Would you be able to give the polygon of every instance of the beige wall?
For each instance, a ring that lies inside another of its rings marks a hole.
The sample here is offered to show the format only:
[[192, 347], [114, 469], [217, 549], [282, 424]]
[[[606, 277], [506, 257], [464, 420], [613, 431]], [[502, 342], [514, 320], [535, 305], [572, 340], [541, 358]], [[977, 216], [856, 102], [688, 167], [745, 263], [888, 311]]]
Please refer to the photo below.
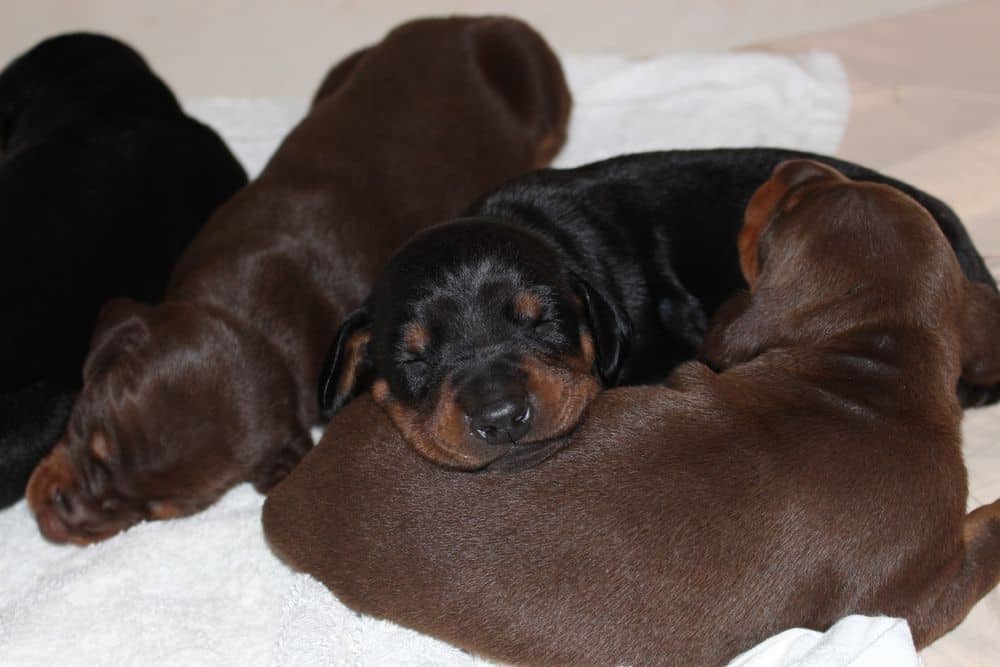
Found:
[[614, 52], [640, 56], [681, 50], [729, 48], [948, 3], [953, 0], [654, 0], [603, 2], [580, 0], [437, 1], [373, 0], [291, 0], [284, 2], [237, 0], [0, 0], [0, 63], [4, 63], [44, 37], [61, 31], [83, 29], [107, 32], [132, 42], [180, 95], [188, 97], [213, 95], [303, 97], [310, 94], [328, 64], [355, 48], [376, 39], [397, 22], [421, 15], [449, 13], [511, 13], [531, 21], [562, 52], [589, 53]]

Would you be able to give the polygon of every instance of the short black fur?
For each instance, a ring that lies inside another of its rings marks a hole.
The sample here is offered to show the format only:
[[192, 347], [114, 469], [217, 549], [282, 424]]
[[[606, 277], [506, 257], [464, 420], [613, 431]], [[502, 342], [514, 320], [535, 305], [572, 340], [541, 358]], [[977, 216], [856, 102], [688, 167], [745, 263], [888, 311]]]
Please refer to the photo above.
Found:
[[147, 301], [160, 299], [172, 264], [214, 209], [246, 183], [246, 173], [213, 130], [185, 115], [171, 92], [131, 47], [101, 35], [74, 33], [47, 39], [10, 63], [0, 74], [0, 289], [4, 325], [0, 330], [0, 508], [21, 498], [30, 472], [62, 433], [73, 397], [80, 386], [80, 371], [100, 305], [112, 297], [125, 296]]
[[[552, 312], [572, 313], [573, 292], [598, 349], [594, 372], [605, 385], [659, 382], [678, 364], [695, 356], [713, 312], [728, 298], [746, 286], [738, 263], [737, 238], [750, 197], [781, 161], [805, 157], [832, 165], [850, 178], [886, 183], [902, 190], [927, 208], [943, 230], [968, 278], [996, 289], [996, 284], [957, 215], [941, 201], [906, 184], [863, 167], [829, 157], [783, 149], [753, 148], [655, 152], [624, 156], [568, 170], [545, 169], [514, 179], [480, 200], [469, 210], [470, 219], [431, 228], [398, 253], [373, 291], [372, 345], [367, 346], [378, 376], [387, 379], [394, 395], [407, 394], [400, 377], [399, 334], [393, 331], [413, 316], [413, 305], [448, 283], [441, 276], [493, 274], [494, 279], [518, 282], [509, 289], [540, 289], [562, 303]], [[460, 332], [463, 339], [488, 341], [495, 348], [507, 327], [494, 307]], [[959, 396], [965, 406], [989, 404], [1000, 398], [1000, 387], [959, 384]], [[320, 395], [328, 417], [350, 397], [326, 394]], [[468, 284], [469, 297], [460, 297], [463, 309], [477, 309], [473, 295], [483, 284]], [[589, 296], [595, 297], [609, 315], [597, 318]], [[578, 279], [586, 282], [586, 295], [565, 287]], [[475, 363], [477, 355], [466, 352], [467, 364]], [[462, 358], [448, 362], [452, 374]], [[323, 374], [344, 372], [342, 368], [330, 367]]]
[[[739, 265], [736, 241], [748, 200], [780, 161], [801, 158], [815, 159], [835, 167], [850, 178], [887, 183], [913, 197], [930, 211], [949, 240], [968, 279], [997, 286], [959, 218], [946, 204], [916, 188], [863, 167], [830, 157], [783, 149], [753, 148], [673, 151], [623, 156], [569, 170], [540, 170], [505, 184], [473, 207], [473, 214], [501, 218], [547, 237], [572, 268], [623, 308], [633, 324], [632, 348], [621, 375], [621, 384], [640, 384], [662, 379], [673, 367], [695, 355], [711, 315], [734, 292], [746, 287]], [[1000, 395], [998, 387], [961, 387], [965, 405], [997, 401]]]

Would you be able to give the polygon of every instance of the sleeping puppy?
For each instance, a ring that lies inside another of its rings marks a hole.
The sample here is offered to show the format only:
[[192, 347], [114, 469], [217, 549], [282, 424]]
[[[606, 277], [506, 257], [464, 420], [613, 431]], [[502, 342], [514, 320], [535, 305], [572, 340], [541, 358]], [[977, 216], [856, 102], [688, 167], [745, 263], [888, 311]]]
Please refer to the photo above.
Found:
[[564, 139], [570, 99], [558, 60], [539, 35], [520, 21], [502, 18], [453, 18], [415, 21], [393, 30], [381, 43], [354, 54], [333, 68], [321, 85], [308, 116], [286, 138], [259, 178], [215, 214], [178, 262], [163, 302], [153, 306], [127, 300], [112, 302], [103, 309], [83, 371], [85, 383], [60, 443], [32, 476], [26, 495], [42, 532], [49, 540], [82, 544], [102, 539], [143, 519], [165, 519], [200, 511], [237, 483], [249, 480], [262, 493], [283, 477], [312, 445], [308, 431], [319, 419], [315, 390], [322, 359], [344, 314], [356, 308], [394, 248], [424, 226], [456, 214], [482, 192], [513, 175], [548, 162]]
[[[473, 207], [469, 218], [434, 227], [416, 237], [393, 257], [365, 305], [345, 321], [321, 376], [321, 398], [328, 416], [368, 386], [410, 444], [433, 461], [459, 469], [513, 469], [535, 464], [556, 448], [553, 440], [574, 428], [601, 387], [659, 382], [678, 364], [695, 356], [710, 315], [733, 293], [745, 287], [737, 258], [737, 236], [746, 202], [779, 161], [807, 155], [775, 148], [662, 152], [621, 157], [570, 170], [543, 170], [511, 181]], [[930, 209], [970, 279], [996, 290], [995, 283], [959, 219], [944, 203], [909, 186], [859, 166], [809, 154], [857, 179], [893, 184]], [[998, 398], [997, 387], [975, 387], [964, 382], [961, 389], [967, 405]]]
[[32, 469], [60, 438], [80, 382], [79, 375], [101, 304], [117, 295], [149, 300], [161, 298], [173, 263], [214, 209], [246, 183], [246, 175], [218, 136], [210, 129], [184, 114], [170, 91], [134, 50], [119, 41], [99, 35], [76, 33], [45, 40], [9, 64], [0, 74], [0, 280], [3, 321], [0, 337], [0, 508], [20, 499]]
[[981, 385], [1000, 381], [1000, 298], [989, 286], [968, 281], [934, 218], [914, 200], [885, 185], [851, 181], [820, 163], [798, 160], [782, 164], [752, 199], [740, 243], [751, 292], [729, 308], [727, 325], [710, 329], [705, 347], [721, 374], [694, 360], [677, 368], [666, 387], [614, 388], [595, 398], [586, 420], [545, 464], [514, 474], [459, 475], [416, 456], [366, 398], [336, 416], [319, 447], [266, 499], [262, 521], [271, 546], [286, 562], [318, 578], [349, 607], [430, 634], [485, 657], [515, 664], [719, 665], [778, 631], [797, 626], [823, 630], [849, 613], [906, 617], [918, 647], [926, 646], [959, 623], [976, 601], [1000, 582], [1000, 500], [966, 514], [967, 487], [960, 442], [962, 413], [954, 389], [960, 375]]

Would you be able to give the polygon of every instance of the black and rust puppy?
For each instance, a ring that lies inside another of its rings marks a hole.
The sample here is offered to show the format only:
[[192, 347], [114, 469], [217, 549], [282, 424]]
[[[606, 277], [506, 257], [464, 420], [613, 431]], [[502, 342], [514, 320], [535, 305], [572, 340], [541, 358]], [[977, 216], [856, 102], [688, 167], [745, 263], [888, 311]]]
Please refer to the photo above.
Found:
[[[347, 319], [329, 356], [319, 391], [328, 417], [368, 386], [411, 445], [435, 462], [463, 469], [524, 467], [545, 458], [554, 447], [554, 439], [576, 427], [586, 406], [602, 387], [656, 382], [681, 362], [695, 357], [709, 318], [723, 301], [745, 285], [738, 260], [737, 236], [749, 198], [780, 161], [804, 156], [832, 165], [851, 178], [890, 184], [916, 199], [930, 211], [951, 244], [968, 279], [997, 287], [959, 219], [944, 203], [912, 187], [862, 167], [827, 157], [774, 149], [731, 149], [663, 152], [625, 156], [569, 170], [541, 170], [507, 183], [472, 207], [468, 218], [433, 227], [415, 238], [395, 255], [364, 307]], [[962, 385], [959, 390], [966, 405], [995, 400], [997, 388]]]
[[853, 181], [815, 162], [794, 161], [782, 164], [748, 207], [740, 246], [751, 289], [725, 326], [711, 327], [703, 348], [721, 373], [693, 360], [678, 367], [664, 387], [622, 387], [600, 393], [582, 424], [546, 464], [515, 474], [455, 474], [412, 453], [365, 396], [337, 415], [317, 449], [267, 498], [262, 515], [265, 534], [278, 557], [315, 577], [352, 609], [416, 629], [493, 660], [520, 665], [721, 665], [771, 635], [795, 626], [823, 630], [850, 613], [907, 618], [917, 647], [926, 646], [961, 622], [975, 602], [1000, 584], [1000, 499], [967, 513], [968, 490], [961, 448], [961, 413], [954, 389], [961, 375], [985, 385], [1000, 382], [1000, 298], [994, 289], [968, 281], [928, 210], [891, 187]]
[[107, 300], [120, 295], [153, 301], [161, 296], [174, 261], [213, 210], [246, 182], [245, 173], [214, 131], [185, 115], [171, 92], [133, 49], [113, 39], [93, 34], [69, 34], [47, 39], [12, 62], [0, 74], [0, 300], [3, 304], [0, 343], [0, 508], [20, 498], [32, 469], [60, 437], [65, 426], [99, 308]]

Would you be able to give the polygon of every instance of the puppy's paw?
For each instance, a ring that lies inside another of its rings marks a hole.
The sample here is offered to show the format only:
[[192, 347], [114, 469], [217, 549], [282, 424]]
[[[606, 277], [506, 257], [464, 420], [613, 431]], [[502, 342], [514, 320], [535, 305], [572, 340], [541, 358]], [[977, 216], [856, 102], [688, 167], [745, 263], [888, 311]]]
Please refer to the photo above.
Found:
[[285, 478], [294, 468], [302, 458], [313, 446], [312, 440], [306, 432], [293, 437], [290, 441], [271, 452], [255, 467], [250, 480], [256, 490], [261, 493], [266, 493]]
[[691, 351], [698, 349], [706, 333], [708, 326], [708, 317], [700, 301], [692, 295], [686, 291], [672, 297], [660, 299], [657, 305], [659, 318], [663, 326], [677, 337], [682, 344], [688, 347]]
[[984, 385], [972, 384], [962, 379], [959, 379], [957, 391], [960, 404], [963, 408], [968, 408], [981, 407], [991, 405], [1000, 401], [1000, 384]]
[[742, 292], [735, 295], [722, 305], [713, 316], [696, 355], [697, 360], [705, 364], [715, 371], [721, 372], [732, 366], [752, 358], [756, 353], [753, 337], [744, 332], [745, 316], [752, 306], [752, 298], [749, 292]]

